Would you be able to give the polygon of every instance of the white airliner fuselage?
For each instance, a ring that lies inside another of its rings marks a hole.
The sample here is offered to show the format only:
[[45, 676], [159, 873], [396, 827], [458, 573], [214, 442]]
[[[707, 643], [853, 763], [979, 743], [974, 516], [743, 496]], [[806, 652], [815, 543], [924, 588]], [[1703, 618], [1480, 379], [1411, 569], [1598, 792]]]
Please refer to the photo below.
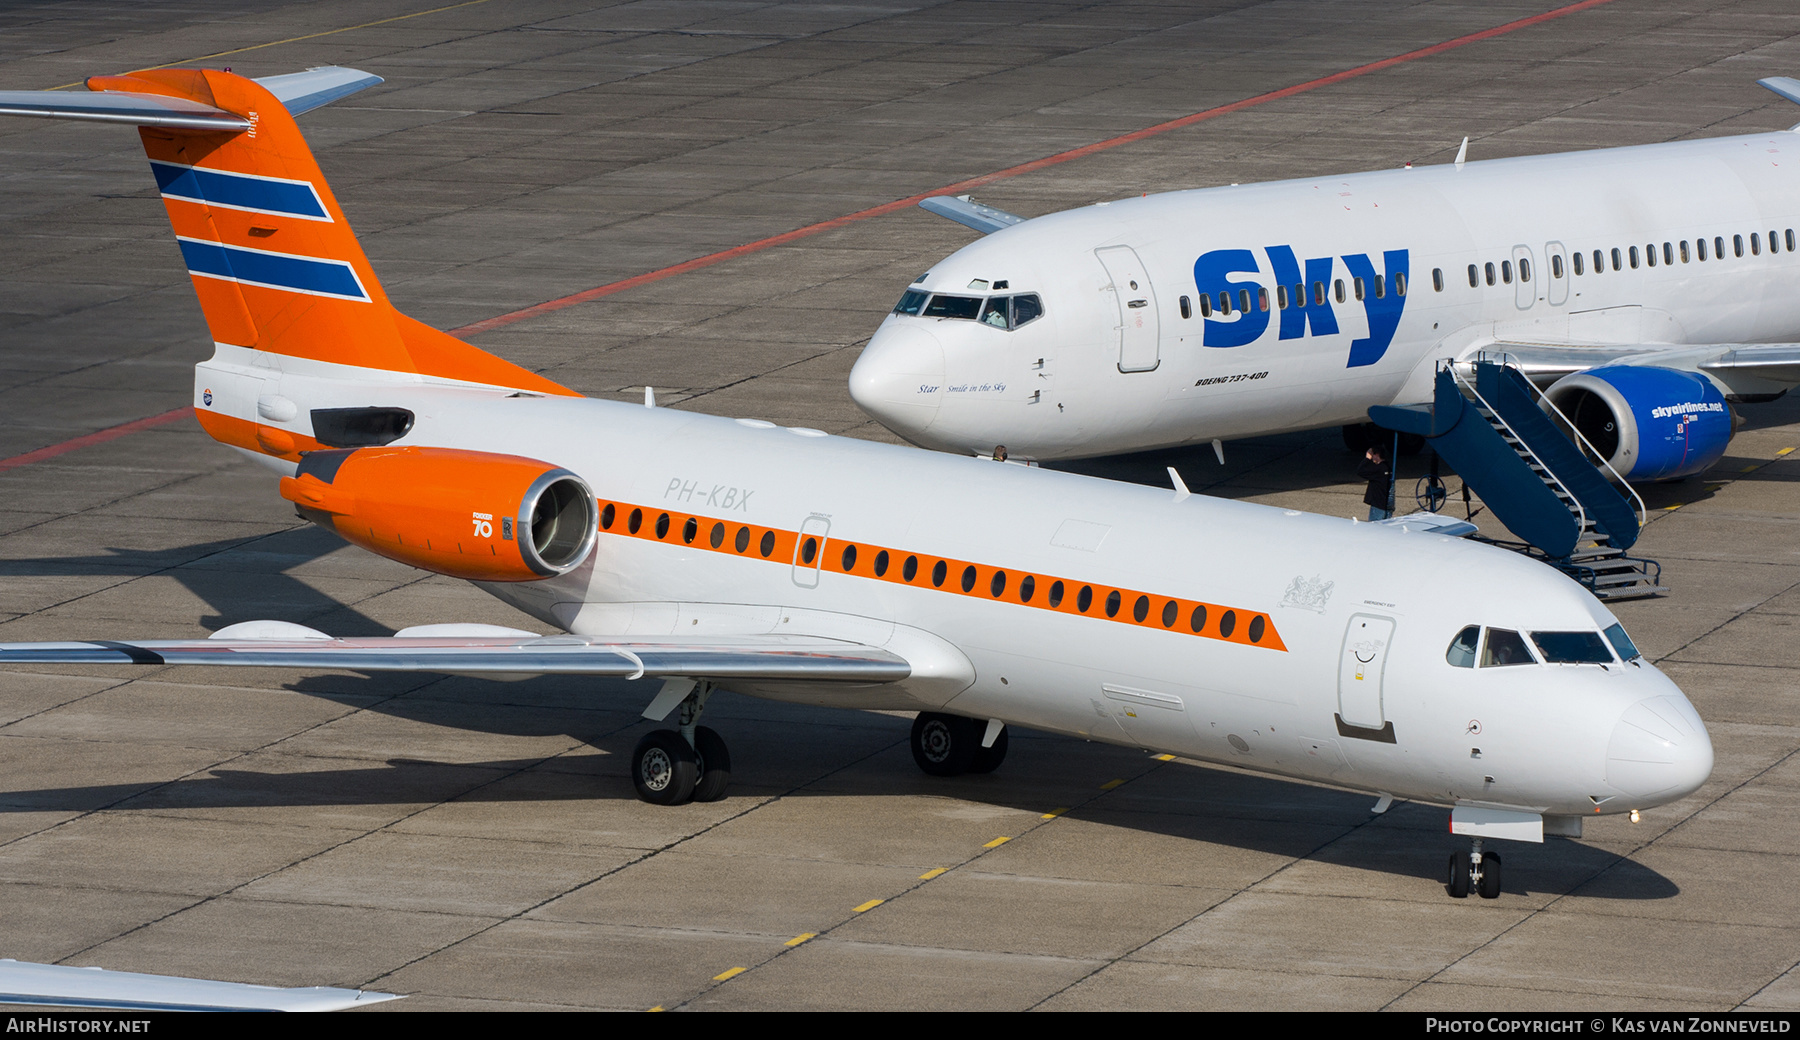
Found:
[[[1091, 456], [1367, 421], [1370, 406], [1429, 402], [1435, 364], [1486, 348], [1565, 347], [1556, 370], [1564, 372], [1682, 345], [1768, 344], [1800, 340], [1800, 142], [1790, 131], [1178, 192], [1107, 203], [1023, 221], [982, 238], [943, 260], [911, 287], [931, 300], [885, 319], [854, 368], [850, 389], [860, 406], [914, 443], [950, 451], [985, 453], [1001, 443], [1015, 455], [1045, 459]], [[954, 299], [1035, 296], [1042, 315], [1024, 323], [929, 315], [969, 311]], [[1713, 378], [1727, 396], [1746, 399], [1786, 388], [1739, 372]]]

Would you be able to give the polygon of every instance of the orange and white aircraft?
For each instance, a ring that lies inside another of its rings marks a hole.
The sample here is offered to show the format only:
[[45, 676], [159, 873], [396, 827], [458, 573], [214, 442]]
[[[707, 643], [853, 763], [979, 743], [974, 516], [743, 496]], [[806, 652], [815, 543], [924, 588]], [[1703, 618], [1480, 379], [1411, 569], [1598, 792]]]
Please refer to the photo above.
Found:
[[295, 113], [379, 80], [354, 70], [322, 69], [260, 81], [212, 70], [157, 70], [89, 80], [90, 94], [0, 92], [0, 112], [136, 123], [216, 346], [197, 368], [193, 402], [205, 431], [279, 473], [279, 491], [306, 518], [377, 554], [475, 583], [564, 635], [455, 624], [409, 629], [388, 638], [341, 639], [278, 620], [233, 625], [204, 640], [0, 644], [0, 662], [61, 661], [418, 670], [476, 674], [563, 673], [661, 679], [644, 715], [678, 725], [648, 734], [633, 754], [636, 788], [651, 803], [723, 798], [731, 766], [723, 740], [698, 722], [714, 688], [820, 706], [917, 711], [912, 752], [929, 774], [992, 770], [1002, 761], [1009, 723], [1327, 783], [1451, 807], [1452, 830], [1475, 840], [1448, 860], [1450, 893], [1499, 895], [1499, 857], [1481, 852], [1482, 839], [1578, 834], [1582, 816], [1644, 810], [1695, 791], [1714, 759], [1706, 727], [1679, 688], [1638, 653], [1613, 614], [1571, 580], [1526, 558], [1455, 538], [1448, 519], [1424, 515], [1376, 525], [1188, 494], [1175, 474], [1173, 492], [1009, 464], [828, 436], [815, 430], [590, 399], [412, 320], [392, 308], [292, 118]]

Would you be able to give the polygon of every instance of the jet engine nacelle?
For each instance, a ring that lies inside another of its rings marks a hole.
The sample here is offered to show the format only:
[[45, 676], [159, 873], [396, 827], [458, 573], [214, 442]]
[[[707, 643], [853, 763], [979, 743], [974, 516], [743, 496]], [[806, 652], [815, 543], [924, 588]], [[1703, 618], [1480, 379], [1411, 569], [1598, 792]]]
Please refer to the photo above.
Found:
[[296, 504], [300, 514], [377, 554], [440, 574], [479, 581], [532, 581], [564, 573], [583, 563], [596, 539], [596, 507], [592, 490], [573, 473], [537, 460], [508, 455], [430, 447], [373, 447], [304, 453], [295, 476], [281, 479], [281, 495]]
[[1684, 477], [1709, 468], [1724, 454], [1733, 431], [1732, 415], [1720, 389], [1701, 374], [1665, 368], [1612, 365], [1572, 374], [1554, 383], [1545, 395], [1603, 458], [1626, 480], [1651, 480]]

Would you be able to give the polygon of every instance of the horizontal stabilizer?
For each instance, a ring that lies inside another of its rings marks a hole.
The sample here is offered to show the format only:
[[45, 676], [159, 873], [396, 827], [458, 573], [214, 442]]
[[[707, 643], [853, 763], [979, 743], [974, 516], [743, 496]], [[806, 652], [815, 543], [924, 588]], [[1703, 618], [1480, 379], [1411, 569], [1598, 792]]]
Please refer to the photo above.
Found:
[[1399, 528], [1413, 533], [1428, 533], [1454, 537], [1466, 537], [1478, 532], [1478, 527], [1473, 523], [1436, 513], [1422, 512], [1401, 516], [1396, 516], [1373, 522], [1379, 525]]
[[384, 82], [381, 77], [348, 67], [328, 66], [308, 69], [302, 72], [259, 78], [255, 81], [276, 96], [292, 115], [296, 116]]
[[919, 204], [921, 208], [983, 233], [988, 234], [1022, 222], [1027, 218], [991, 207], [973, 202], [969, 195], [956, 196], [934, 196], [923, 199]]
[[777, 635], [726, 637], [690, 641], [600, 637], [511, 635], [507, 636], [326, 638], [289, 636], [284, 638], [0, 643], [0, 664], [45, 663], [254, 666], [372, 671], [411, 671], [462, 674], [581, 674], [632, 678], [669, 676], [714, 679], [800, 680], [882, 683], [907, 679], [913, 670], [904, 658], [874, 647], [832, 639]]
[[394, 994], [329, 987], [287, 988], [136, 973], [110, 971], [97, 968], [22, 962], [0, 959], [0, 1003], [121, 1010], [214, 1011], [272, 1011], [291, 1012], [339, 1010], [402, 998]]
[[107, 122], [196, 130], [240, 132], [250, 128], [253, 124], [242, 116], [189, 99], [155, 94], [114, 91], [79, 93], [59, 91], [0, 91], [0, 114]]
[[1758, 80], [1758, 84], [1788, 100], [1800, 104], [1800, 80], [1789, 77], [1770, 77]]

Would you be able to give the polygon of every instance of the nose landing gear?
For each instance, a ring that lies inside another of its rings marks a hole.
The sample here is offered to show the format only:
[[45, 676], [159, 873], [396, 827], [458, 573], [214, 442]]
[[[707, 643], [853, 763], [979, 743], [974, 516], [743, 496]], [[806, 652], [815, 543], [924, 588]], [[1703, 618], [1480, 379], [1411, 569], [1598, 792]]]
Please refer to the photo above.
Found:
[[1501, 894], [1501, 857], [1496, 853], [1482, 853], [1482, 839], [1474, 838], [1469, 853], [1452, 852], [1449, 857], [1446, 883], [1446, 892], [1454, 898], [1466, 898], [1473, 888], [1482, 899], [1495, 899]]

